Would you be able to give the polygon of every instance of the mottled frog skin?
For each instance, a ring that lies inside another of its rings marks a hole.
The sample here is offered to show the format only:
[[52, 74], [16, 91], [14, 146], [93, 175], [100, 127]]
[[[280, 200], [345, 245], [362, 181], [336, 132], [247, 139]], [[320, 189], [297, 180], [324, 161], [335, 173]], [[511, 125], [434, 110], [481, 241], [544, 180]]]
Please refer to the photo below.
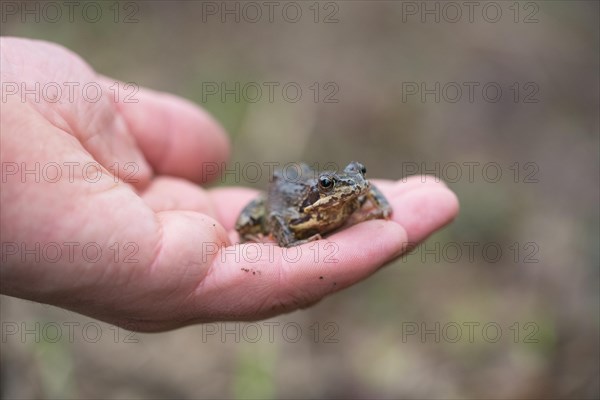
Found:
[[371, 219], [388, 219], [392, 213], [392, 209], [383, 194], [365, 178], [366, 169], [360, 162], [352, 162], [341, 172], [326, 171], [318, 173], [304, 163], [298, 164], [297, 174], [287, 175], [280, 171], [275, 172], [267, 193], [250, 202], [242, 211], [235, 226], [242, 242], [253, 241], [260, 241], [262, 237], [272, 235], [281, 247], [291, 247], [319, 239], [324, 235], [349, 223], [356, 223]]

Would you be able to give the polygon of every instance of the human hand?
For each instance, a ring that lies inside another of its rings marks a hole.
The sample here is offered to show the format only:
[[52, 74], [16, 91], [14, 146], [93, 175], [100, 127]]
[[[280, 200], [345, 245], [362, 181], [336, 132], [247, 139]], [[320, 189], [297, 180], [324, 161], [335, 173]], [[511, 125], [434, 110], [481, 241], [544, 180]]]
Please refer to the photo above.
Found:
[[[1, 38], [2, 95], [1, 138], [2, 180], [0, 222], [2, 238], [1, 293], [8, 295], [52, 304], [138, 331], [160, 331], [195, 323], [222, 320], [257, 320], [311, 305], [327, 295], [366, 278], [405, 250], [407, 243], [418, 243], [454, 218], [458, 210], [457, 197], [442, 184], [429, 179], [423, 184], [420, 177], [401, 182], [375, 181], [393, 206], [392, 221], [375, 220], [361, 223], [319, 241], [298, 247], [299, 253], [267, 244], [235, 245], [234, 223], [242, 207], [257, 194], [253, 190], [238, 188], [201, 189], [204, 179], [203, 164], [218, 165], [228, 157], [229, 145], [223, 129], [203, 111], [180, 98], [143, 89], [136, 94], [137, 103], [115, 102], [110, 88], [115, 82], [100, 76], [76, 55], [52, 43], [12, 38]], [[32, 90], [38, 81], [42, 89], [52, 83], [79, 82], [72, 101], [36, 100], [33, 95], [8, 95], [22, 81]], [[103, 95], [97, 103], [85, 98], [80, 88], [90, 81], [101, 85]], [[90, 163], [103, 166], [97, 182], [88, 176], [95, 175]], [[25, 169], [34, 171], [37, 165], [38, 173], [21, 174]], [[56, 164], [62, 172], [56, 180]], [[333, 242], [336, 255], [330, 257]]]

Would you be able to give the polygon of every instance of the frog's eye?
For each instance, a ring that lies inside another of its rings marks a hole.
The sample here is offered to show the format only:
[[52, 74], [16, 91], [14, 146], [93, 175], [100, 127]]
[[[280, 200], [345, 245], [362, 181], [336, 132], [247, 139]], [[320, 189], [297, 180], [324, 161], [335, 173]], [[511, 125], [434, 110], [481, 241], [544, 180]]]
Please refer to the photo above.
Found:
[[319, 186], [324, 189], [329, 189], [333, 187], [334, 182], [330, 177], [326, 176], [321, 176], [319, 179]]
[[365, 166], [363, 165], [361, 165], [361, 171], [363, 175], [365, 175], [367, 171]]

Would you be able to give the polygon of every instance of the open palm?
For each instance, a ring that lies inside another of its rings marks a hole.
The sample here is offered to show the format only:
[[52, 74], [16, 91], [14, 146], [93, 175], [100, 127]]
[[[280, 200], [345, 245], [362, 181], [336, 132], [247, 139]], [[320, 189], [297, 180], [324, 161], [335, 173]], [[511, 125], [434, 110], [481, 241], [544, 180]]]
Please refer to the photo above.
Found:
[[[238, 244], [233, 225], [242, 208], [257, 192], [239, 187], [204, 190], [198, 184], [207, 178], [205, 165], [219, 165], [228, 157], [229, 145], [224, 131], [206, 113], [190, 103], [176, 97], [143, 89], [134, 95], [137, 103], [124, 102], [122, 92], [117, 99], [115, 81], [98, 75], [74, 53], [51, 43], [12, 38], [1, 38], [2, 97], [1, 122], [1, 156], [2, 162], [1, 221], [2, 246], [1, 293], [56, 305], [139, 331], [159, 331], [193, 323], [221, 320], [256, 320], [307, 306], [332, 293], [360, 281], [403, 252], [408, 244], [419, 242], [454, 218], [459, 207], [455, 195], [441, 183], [419, 177], [402, 182], [374, 181], [390, 201], [394, 211], [391, 221], [376, 220], [361, 223], [324, 239], [287, 250], [268, 244]], [[32, 93], [23, 95], [23, 88], [34, 91], [37, 83], [41, 95], [39, 99]], [[97, 100], [92, 92], [99, 84], [103, 95]]]

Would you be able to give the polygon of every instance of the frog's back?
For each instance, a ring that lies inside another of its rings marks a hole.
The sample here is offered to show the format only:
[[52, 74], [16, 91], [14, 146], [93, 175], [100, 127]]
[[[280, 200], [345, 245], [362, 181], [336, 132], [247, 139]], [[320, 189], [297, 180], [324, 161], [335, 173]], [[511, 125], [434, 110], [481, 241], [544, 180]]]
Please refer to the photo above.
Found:
[[315, 171], [310, 168], [307, 164], [300, 163], [298, 169], [291, 168], [286, 171], [275, 171], [273, 177], [272, 181], [269, 186], [267, 204], [268, 212], [274, 212], [285, 213], [292, 209], [297, 209], [305, 198], [310, 190], [310, 181], [314, 179]]

